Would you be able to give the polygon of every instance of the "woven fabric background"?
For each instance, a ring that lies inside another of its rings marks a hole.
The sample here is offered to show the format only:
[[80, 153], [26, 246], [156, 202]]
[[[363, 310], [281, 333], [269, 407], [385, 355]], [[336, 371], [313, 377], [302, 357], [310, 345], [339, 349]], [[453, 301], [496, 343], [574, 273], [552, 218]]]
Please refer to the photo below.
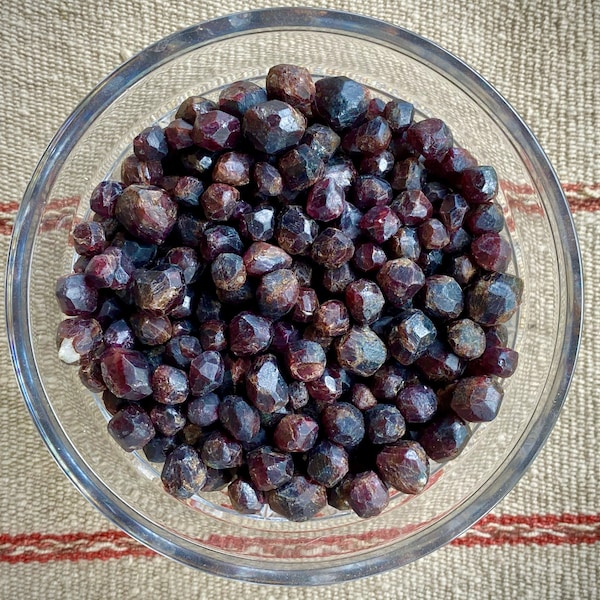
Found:
[[[565, 408], [545, 448], [523, 479], [490, 516], [449, 546], [403, 569], [362, 580], [324, 588], [285, 589], [232, 582], [189, 570], [150, 552], [116, 530], [78, 494], [48, 455], [22, 403], [12, 372], [5, 335], [0, 342], [0, 599], [151, 598], [179, 597], [216, 600], [250, 596], [258, 600], [427, 598], [597, 598], [600, 578], [600, 463], [598, 456], [600, 357], [600, 124], [600, 2], [593, 0], [369, 0], [358, 2], [331, 0], [326, 7], [363, 13], [406, 27], [444, 46], [478, 70], [511, 102], [535, 133], [556, 168], [572, 207], [581, 245], [587, 285], [585, 327], [579, 364]], [[278, 1], [205, 0], [201, 2], [173, 0], [39, 0], [35, 2], [3, 2], [0, 17], [0, 252], [5, 261], [12, 223], [30, 174], [52, 135], [84, 95], [121, 62], [162, 36], [197, 22], [242, 9], [276, 6]]]

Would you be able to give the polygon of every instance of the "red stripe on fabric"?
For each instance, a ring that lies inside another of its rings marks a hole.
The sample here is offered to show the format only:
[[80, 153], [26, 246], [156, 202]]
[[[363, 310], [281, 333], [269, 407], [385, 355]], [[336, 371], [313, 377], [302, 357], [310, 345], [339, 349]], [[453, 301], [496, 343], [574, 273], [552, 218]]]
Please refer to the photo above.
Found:
[[[489, 515], [477, 523], [474, 527], [452, 542], [453, 546], [463, 547], [515, 545], [565, 545], [592, 544], [600, 542], [600, 514], [563, 514], [559, 515]], [[89, 533], [75, 532], [62, 534], [40, 533], [10, 535], [0, 533], [0, 562], [12, 564], [38, 562], [118, 559], [126, 557], [141, 557], [148, 558], [156, 555], [153, 551], [141, 545], [126, 534], [116, 530]], [[357, 540], [370, 540], [374, 535], [378, 542], [389, 541], [398, 535], [399, 531], [392, 529], [353, 536], [330, 536], [320, 539], [320, 543], [328, 547], [334, 545], [339, 552], [352, 551]], [[213, 547], [240, 552], [255, 547], [265, 547], [265, 540], [253, 537], [239, 538], [214, 534], [206, 542]], [[275, 553], [279, 558], [290, 557], [290, 548], [294, 545], [292, 539], [272, 540], [273, 548], [288, 548], [287, 552]], [[314, 558], [322, 555], [317, 552], [306, 555]]]

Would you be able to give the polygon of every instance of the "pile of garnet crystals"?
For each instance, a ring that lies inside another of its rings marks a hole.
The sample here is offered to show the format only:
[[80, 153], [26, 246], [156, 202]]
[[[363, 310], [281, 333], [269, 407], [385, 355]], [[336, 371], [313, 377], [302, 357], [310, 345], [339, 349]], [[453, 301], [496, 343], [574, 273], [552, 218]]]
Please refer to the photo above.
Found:
[[385, 509], [392, 491], [415, 495], [427, 485], [431, 461], [443, 462], [458, 456], [470, 439], [470, 424], [494, 419], [504, 397], [500, 381], [515, 372], [518, 355], [507, 346], [506, 323], [520, 306], [523, 283], [509, 272], [510, 246], [501, 234], [505, 220], [496, 198], [499, 182], [492, 166], [479, 166], [469, 151], [454, 145], [451, 130], [436, 117], [415, 121], [413, 105], [401, 100], [381, 101], [359, 83], [345, 77], [326, 77], [314, 82], [306, 68], [278, 64], [268, 72], [265, 89], [245, 80], [224, 88], [216, 102], [199, 96], [185, 99], [168, 125], [144, 128], [133, 141], [133, 153], [123, 161], [120, 181], [102, 181], [95, 189], [89, 202], [95, 217], [74, 227], [73, 242], [79, 256], [72, 274], [59, 278], [55, 291], [61, 310], [71, 318], [62, 322], [57, 333], [60, 359], [79, 364], [82, 383], [100, 395], [112, 416], [107, 430], [125, 451], [143, 450], [148, 460], [161, 463], [164, 488], [180, 500], [199, 492], [226, 489], [232, 506], [242, 513], [257, 513], [266, 505], [290, 520], [305, 521], [329, 505], [369, 518]]

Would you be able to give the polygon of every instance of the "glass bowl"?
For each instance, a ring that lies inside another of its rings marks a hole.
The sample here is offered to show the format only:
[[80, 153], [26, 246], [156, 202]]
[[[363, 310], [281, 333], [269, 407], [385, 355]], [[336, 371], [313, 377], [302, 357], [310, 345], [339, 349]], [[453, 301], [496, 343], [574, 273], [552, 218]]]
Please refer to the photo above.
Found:
[[[59, 130], [35, 171], [20, 208], [13, 233], [7, 275], [7, 320], [11, 353], [21, 390], [34, 420], [51, 453], [81, 493], [114, 523], [145, 545], [177, 561], [218, 575], [260, 582], [297, 585], [325, 584], [368, 575], [406, 564], [442, 546], [476, 522], [513, 487], [542, 446], [554, 424], [568, 388], [578, 348], [582, 309], [582, 283], [577, 241], [566, 201], [550, 164], [532, 134], [503, 98], [469, 67], [434, 44], [398, 27], [360, 16], [324, 10], [282, 8], [235, 14], [182, 30], [147, 48], [115, 71], [84, 100]], [[163, 492], [156, 468], [136, 454], [123, 453], [106, 432], [107, 415], [95, 397], [79, 383], [77, 369], [65, 367], [57, 358], [55, 334], [60, 315], [54, 296], [55, 280], [71, 268], [75, 254], [69, 236], [74, 222], [87, 216], [89, 195], [96, 184], [112, 174], [140, 129], [169, 118], [180, 102], [191, 94], [216, 95], [225, 84], [245, 78], [261, 83], [271, 65], [287, 62], [306, 66], [315, 75], [347, 75], [365, 84], [382, 97], [396, 96], [413, 102], [420, 116], [437, 116], [448, 123], [458, 144], [468, 148], [482, 164], [495, 165], [501, 179], [499, 200], [506, 216], [514, 256], [513, 269], [525, 282], [524, 304], [513, 321], [510, 339], [520, 354], [520, 367], [506, 385], [504, 403], [496, 421], [477, 427], [467, 448], [456, 460], [437, 467], [425, 492], [413, 497], [396, 494], [384, 514], [364, 521], [349, 513], [326, 513], [313, 521], [297, 524], [270, 515], [242, 516], [228, 509], [223, 493], [204, 494], [182, 503]]]

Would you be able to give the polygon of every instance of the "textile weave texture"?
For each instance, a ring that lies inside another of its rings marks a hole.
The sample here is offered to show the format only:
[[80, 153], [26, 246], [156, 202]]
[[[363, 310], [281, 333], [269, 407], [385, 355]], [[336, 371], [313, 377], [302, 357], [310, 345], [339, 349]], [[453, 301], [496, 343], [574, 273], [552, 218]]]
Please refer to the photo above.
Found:
[[[23, 404], [12, 371], [5, 334], [0, 340], [0, 599], [60, 599], [165, 598], [173, 596], [217, 600], [237, 597], [302, 599], [489, 598], [597, 598], [600, 575], [600, 522], [598, 436], [600, 417], [598, 406], [600, 339], [600, 105], [600, 3], [595, 0], [365, 0], [361, 2], [330, 0], [325, 7], [362, 13], [410, 29], [443, 46], [476, 69], [506, 97], [532, 129], [556, 169], [573, 212], [583, 255], [586, 312], [580, 359], [565, 407], [544, 449], [515, 489], [484, 519], [454, 543], [404, 568], [358, 581], [321, 588], [279, 588], [229, 581], [188, 569], [153, 553], [116, 529], [81, 497], [49, 456]], [[0, 15], [0, 190], [0, 255], [5, 262], [14, 217], [28, 181], [49, 140], [80, 99], [124, 60], [163, 36], [195, 23], [236, 11], [278, 5], [272, 0], [182, 2], [178, 0], [39, 0], [35, 2], [5, 2]], [[307, 0], [286, 5], [319, 5]]]

